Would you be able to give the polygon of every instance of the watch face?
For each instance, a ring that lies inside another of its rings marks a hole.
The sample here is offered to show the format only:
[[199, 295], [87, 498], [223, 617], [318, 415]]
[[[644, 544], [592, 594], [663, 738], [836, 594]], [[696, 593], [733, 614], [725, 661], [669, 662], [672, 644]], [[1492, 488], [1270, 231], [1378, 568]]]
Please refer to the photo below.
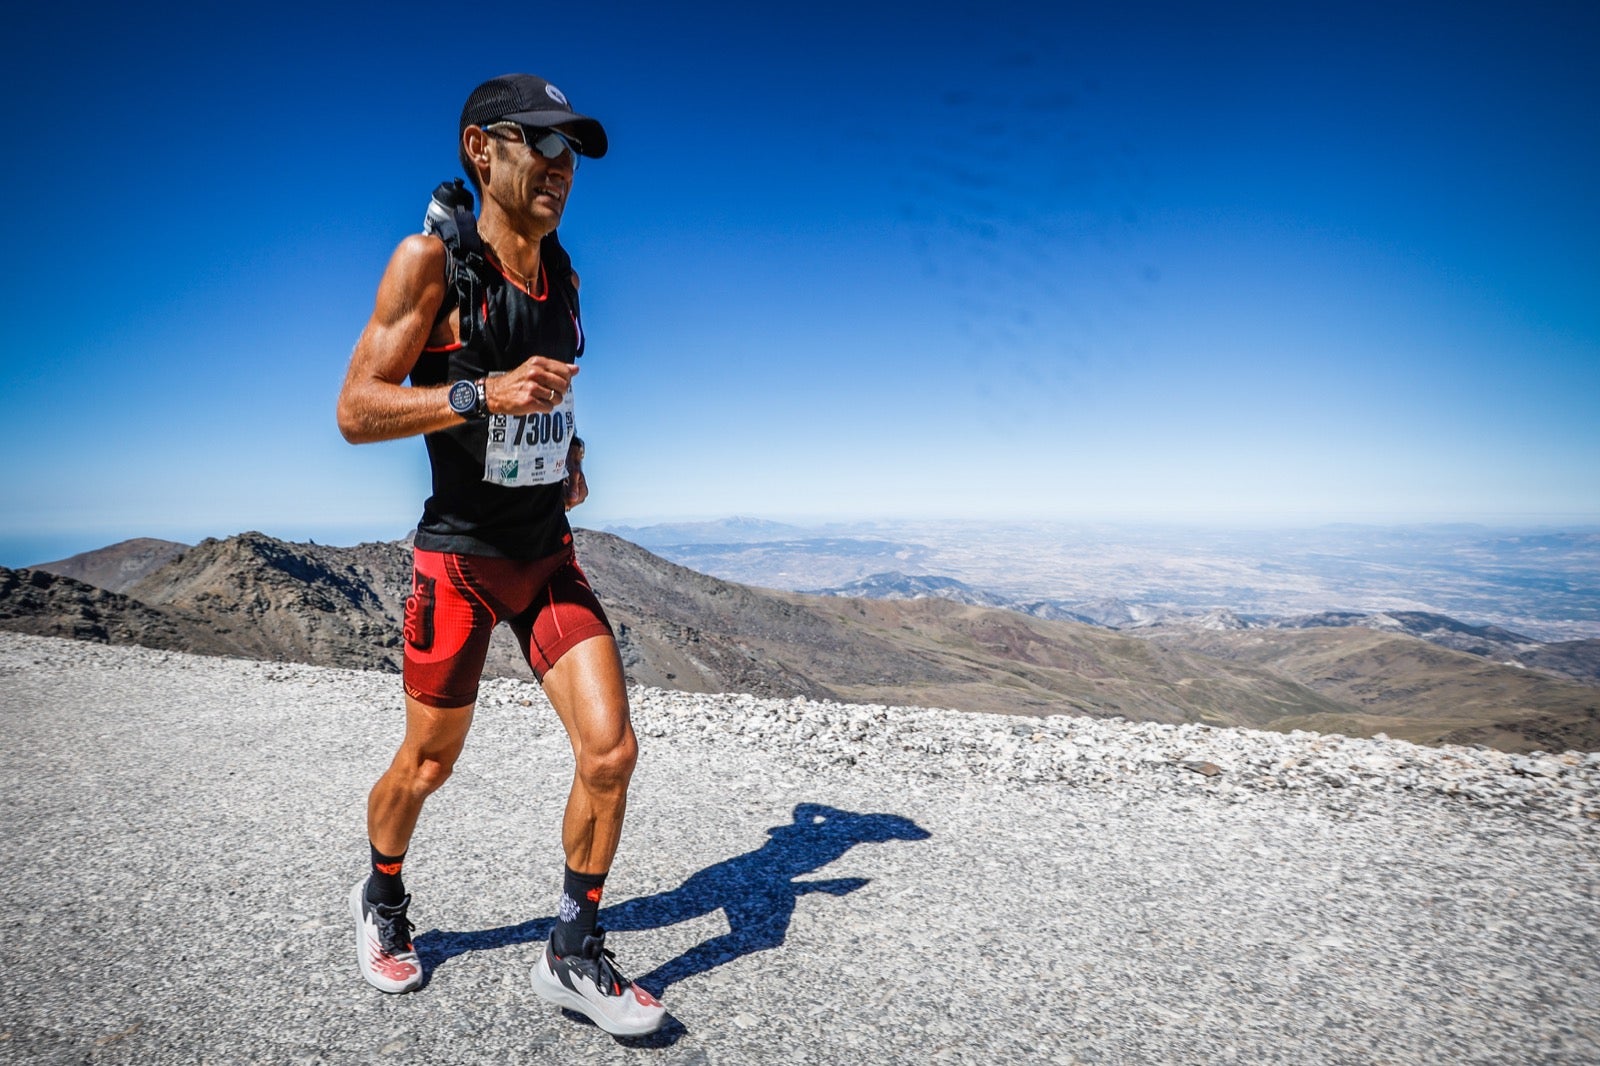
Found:
[[455, 412], [465, 415], [474, 411], [477, 405], [477, 394], [476, 387], [473, 382], [465, 380], [459, 380], [452, 385], [448, 395], [450, 405]]

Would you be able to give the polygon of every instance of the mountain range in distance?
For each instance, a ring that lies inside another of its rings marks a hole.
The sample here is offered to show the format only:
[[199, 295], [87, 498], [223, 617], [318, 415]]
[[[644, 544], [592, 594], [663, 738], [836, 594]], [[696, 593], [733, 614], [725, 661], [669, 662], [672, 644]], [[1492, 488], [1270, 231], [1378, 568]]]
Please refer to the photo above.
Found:
[[975, 589], [951, 578], [888, 572], [830, 589], [816, 590], [817, 595], [903, 600], [938, 598], [971, 605], [1009, 610], [1037, 617], [1124, 630], [1188, 630], [1305, 629], [1356, 627], [1416, 637], [1440, 646], [1581, 681], [1600, 683], [1600, 640], [1545, 642], [1496, 626], [1474, 626], [1440, 614], [1420, 611], [1363, 612], [1325, 611], [1287, 617], [1245, 616], [1221, 607], [1200, 613], [1184, 613], [1112, 599], [1076, 603], [1008, 597]]
[[728, 580], [792, 591], [837, 591], [879, 596], [872, 586], [906, 580], [953, 579], [966, 587], [965, 596], [989, 596], [986, 605], [1034, 605], [1044, 617], [1086, 616], [1092, 623], [1125, 626], [1222, 610], [1249, 617], [1284, 617], [1334, 611], [1357, 613], [1420, 612], [1449, 616], [1477, 626], [1498, 626], [1542, 642], [1600, 638], [1600, 527], [1518, 529], [1468, 525], [1375, 526], [1333, 525], [1305, 528], [1258, 528], [1046, 522], [881, 521], [808, 527], [749, 518], [610, 529], [679, 564]]
[[[1401, 737], [1422, 742], [1482, 743], [1514, 751], [1600, 749], [1600, 640], [1545, 641], [1428, 612], [1324, 612], [1272, 619], [1218, 609], [1184, 617], [1107, 601], [1076, 617], [1062, 618], [948, 577], [880, 574], [847, 596], [848, 585], [814, 595], [729, 582], [676, 564], [615, 535], [579, 529], [578, 554], [612, 619], [631, 682], [690, 691], [723, 691], [1037, 715], [1060, 713]], [[237, 656], [394, 671], [401, 665], [401, 619], [410, 579], [410, 550], [404, 540], [343, 547], [285, 542], [251, 532], [194, 546], [138, 539], [29, 569], [0, 571], [0, 629]], [[531, 676], [502, 626], [491, 646], [489, 676]]]

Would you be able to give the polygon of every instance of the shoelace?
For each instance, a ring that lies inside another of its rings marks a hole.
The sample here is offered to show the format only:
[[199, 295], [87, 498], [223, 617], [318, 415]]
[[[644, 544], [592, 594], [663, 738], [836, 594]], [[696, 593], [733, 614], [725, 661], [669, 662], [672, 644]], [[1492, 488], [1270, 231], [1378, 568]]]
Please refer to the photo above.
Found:
[[599, 987], [604, 995], [618, 996], [632, 983], [615, 966], [613, 952], [608, 949], [603, 949], [596, 960], [598, 974], [600, 978]]
[[412, 950], [411, 934], [414, 926], [407, 916], [407, 910], [410, 900], [409, 895], [399, 904], [388, 906], [377, 904], [373, 907], [380, 944], [387, 953], [394, 954]]
[[[631, 981], [618, 970], [614, 962], [614, 952], [604, 947], [604, 930], [596, 936], [587, 939], [596, 941], [595, 952], [591, 957], [586, 950], [582, 958], [595, 964], [595, 981], [597, 989], [605, 996], [620, 996], [623, 990], [631, 986]], [[590, 947], [586, 939], [585, 948]]]

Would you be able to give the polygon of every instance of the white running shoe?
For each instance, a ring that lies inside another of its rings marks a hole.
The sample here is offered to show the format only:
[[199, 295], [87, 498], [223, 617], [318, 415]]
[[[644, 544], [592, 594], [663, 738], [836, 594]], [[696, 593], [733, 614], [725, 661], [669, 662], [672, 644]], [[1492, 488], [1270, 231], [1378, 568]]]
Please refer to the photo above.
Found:
[[581, 952], [562, 957], [557, 957], [549, 943], [533, 972], [533, 988], [539, 996], [557, 1005], [584, 1014], [603, 1030], [616, 1036], [642, 1036], [657, 1031], [665, 1021], [667, 1010], [654, 996], [622, 975], [615, 967], [612, 952], [604, 948], [605, 930], [597, 930], [597, 935], [586, 937]]
[[421, 984], [423, 971], [411, 940], [412, 924], [406, 916], [411, 897], [408, 893], [398, 905], [388, 906], [370, 904], [366, 897], [367, 878], [362, 878], [350, 895], [350, 910], [356, 922], [358, 958], [362, 974], [369, 983], [382, 992], [394, 994], [409, 992]]

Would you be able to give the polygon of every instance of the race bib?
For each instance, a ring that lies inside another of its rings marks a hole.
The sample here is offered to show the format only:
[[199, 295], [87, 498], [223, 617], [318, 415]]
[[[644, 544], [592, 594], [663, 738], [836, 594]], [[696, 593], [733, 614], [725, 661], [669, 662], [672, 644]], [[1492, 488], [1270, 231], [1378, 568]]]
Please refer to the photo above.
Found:
[[493, 415], [489, 418], [484, 481], [508, 487], [546, 485], [562, 481], [567, 475], [567, 453], [575, 428], [573, 394], [570, 387], [554, 412], [522, 415]]

